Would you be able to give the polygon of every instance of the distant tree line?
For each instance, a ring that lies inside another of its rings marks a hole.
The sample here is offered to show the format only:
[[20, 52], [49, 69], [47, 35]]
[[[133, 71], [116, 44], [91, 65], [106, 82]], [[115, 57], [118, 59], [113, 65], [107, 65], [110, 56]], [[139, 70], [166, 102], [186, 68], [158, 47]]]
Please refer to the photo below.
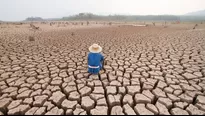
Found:
[[73, 20], [107, 20], [111, 21], [109, 20], [122, 21], [203, 21], [205, 20], [205, 16], [187, 16], [183, 15], [179, 16], [171, 15], [109, 15], [107, 16], [97, 15], [90, 13], [79, 13], [79, 14], [67, 17], [64, 17], [60, 20], [66, 20], [64, 21]]
[[97, 15], [90, 13], [78, 13], [80, 14], [70, 16], [57, 19], [44, 19], [40, 17], [30, 17], [25, 20], [26, 21], [76, 21], [85, 20], [90, 21], [94, 20], [103, 21], [205, 21], [205, 16], [187, 16], [183, 15], [179, 16], [171, 15], [109, 15], [105, 16], [101, 15]]

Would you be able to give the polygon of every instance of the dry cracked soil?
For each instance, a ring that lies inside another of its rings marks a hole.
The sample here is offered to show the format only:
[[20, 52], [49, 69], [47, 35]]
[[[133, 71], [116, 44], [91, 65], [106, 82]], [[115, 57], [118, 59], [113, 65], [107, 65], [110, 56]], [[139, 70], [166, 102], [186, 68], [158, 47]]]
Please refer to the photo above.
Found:
[[[99, 26], [88, 26], [84, 25], [80, 26], [67, 25], [61, 26], [45, 24], [38, 24], [41, 29], [35, 32], [29, 29], [29, 24], [17, 25], [1, 25], [0, 32], [0, 115], [13, 115], [17, 114], [26, 115], [49, 115], [53, 114], [60, 115], [90, 115], [129, 115], [134, 114], [143, 115], [147, 114], [154, 115], [168, 114], [177, 115], [181, 114], [186, 115], [205, 115], [205, 29], [199, 29], [192, 30], [188, 29], [183, 26], [170, 26], [167, 28], [160, 26], [137, 27], [131, 26], [119, 26], [115, 25], [109, 26], [97, 24]], [[105, 63], [104, 70], [98, 75], [91, 75], [88, 79], [87, 64], [88, 47], [94, 43], [97, 43], [103, 47], [103, 54], [105, 58]], [[29, 36], [33, 36], [35, 41], [29, 41]]]

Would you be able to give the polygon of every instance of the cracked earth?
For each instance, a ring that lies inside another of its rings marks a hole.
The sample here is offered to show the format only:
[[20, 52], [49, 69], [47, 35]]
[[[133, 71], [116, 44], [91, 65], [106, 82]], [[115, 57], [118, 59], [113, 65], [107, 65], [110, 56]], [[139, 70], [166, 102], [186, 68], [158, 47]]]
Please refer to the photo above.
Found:
[[[139, 27], [125, 26], [115, 26], [117, 25], [108, 26], [104, 25], [100, 26], [82, 26], [70, 28], [65, 27], [49, 26], [49, 24], [39, 24], [41, 30], [34, 32], [28, 29], [29, 24], [25, 24], [16, 26], [10, 25], [1, 26], [0, 31], [0, 115], [12, 115], [16, 114], [29, 115], [49, 115], [53, 114], [60, 115], [101, 115], [129, 115], [133, 114], [146, 115], [163, 115], [177, 115], [181, 114], [186, 115], [205, 115], [205, 29], [190, 30], [182, 26], [176, 26], [165, 28], [158, 26]], [[103, 47], [103, 54], [105, 58], [105, 63], [104, 70], [98, 75], [93, 75], [88, 78], [87, 67], [87, 63], [88, 47], [94, 43], [97, 43]], [[31, 35], [35, 37], [35, 41], [28, 41]]]

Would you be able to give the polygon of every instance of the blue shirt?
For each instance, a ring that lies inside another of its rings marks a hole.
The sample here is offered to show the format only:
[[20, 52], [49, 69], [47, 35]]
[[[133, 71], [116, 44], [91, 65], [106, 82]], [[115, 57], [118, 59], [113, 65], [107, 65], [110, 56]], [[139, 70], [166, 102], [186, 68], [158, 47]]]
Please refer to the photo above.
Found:
[[98, 73], [99, 73], [99, 72], [102, 67], [102, 62], [104, 58], [102, 55], [103, 54], [97, 53], [91, 53], [91, 51], [88, 55], [88, 65], [90, 66], [94, 66], [95, 67], [99, 66], [99, 68], [88, 68], [88, 72], [91, 73], [95, 74]]

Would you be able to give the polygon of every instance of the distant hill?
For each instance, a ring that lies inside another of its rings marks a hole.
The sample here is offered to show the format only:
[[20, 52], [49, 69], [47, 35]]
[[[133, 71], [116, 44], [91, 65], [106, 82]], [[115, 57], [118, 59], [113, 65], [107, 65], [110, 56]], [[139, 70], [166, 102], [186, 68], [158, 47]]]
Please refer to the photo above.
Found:
[[191, 12], [184, 15], [193, 16], [205, 16], [205, 10], [199, 10], [201, 11]]
[[44, 19], [40, 17], [28, 17], [28, 19], [27, 17], [25, 21], [44, 21]]
[[25, 21], [30, 21], [28, 22], [33, 21], [57, 21], [61, 19], [62, 18], [46, 18], [44, 19], [40, 17], [29, 17], [24, 20]]

